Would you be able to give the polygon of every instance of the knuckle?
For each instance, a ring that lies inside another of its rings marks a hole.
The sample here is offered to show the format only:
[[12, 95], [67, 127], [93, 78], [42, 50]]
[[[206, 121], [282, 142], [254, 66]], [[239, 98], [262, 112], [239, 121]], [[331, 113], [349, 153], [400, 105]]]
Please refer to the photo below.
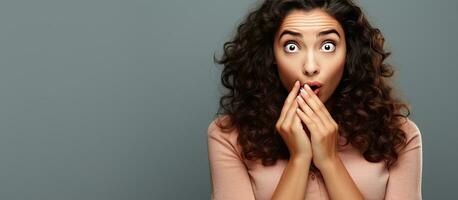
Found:
[[331, 130], [337, 130], [338, 129], [338, 125], [334, 122], [332, 122], [331, 125]]
[[326, 139], [325, 137], [320, 137], [318, 140], [321, 142], [319, 143], [324, 143]]
[[330, 133], [332, 133], [337, 131], [337, 128], [334, 126], [332, 126], [328, 129]]
[[290, 126], [288, 130], [289, 133], [293, 133], [294, 131], [294, 127], [292, 126]]
[[321, 101], [317, 101], [317, 105], [319, 105], [321, 107], [325, 107], [325, 106]]
[[282, 132], [288, 129], [283, 125], [282, 124], [279, 128], [280, 131]]
[[304, 123], [308, 125], [309, 123], [310, 125], [310, 120], [306, 117], [304, 119]]
[[280, 125], [276, 125], [276, 129], [277, 131], [281, 131], [281, 126]]
[[322, 112], [326, 109], [325, 108], [323, 105], [319, 105], [317, 106], [319, 111]]

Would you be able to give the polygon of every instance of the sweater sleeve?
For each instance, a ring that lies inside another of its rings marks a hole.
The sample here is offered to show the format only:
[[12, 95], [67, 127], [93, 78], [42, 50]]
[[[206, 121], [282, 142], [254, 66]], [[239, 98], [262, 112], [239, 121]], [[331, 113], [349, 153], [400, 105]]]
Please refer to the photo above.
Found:
[[214, 200], [232, 200], [236, 199], [251, 200], [255, 199], [247, 169], [243, 161], [240, 156], [239, 151], [236, 147], [236, 134], [232, 132], [227, 133], [222, 131], [212, 120], [208, 128], [208, 155], [212, 188], [211, 199]]
[[422, 138], [421, 133], [416, 124], [409, 119], [405, 125], [403, 130], [405, 130], [407, 134], [407, 146], [401, 150], [398, 156], [398, 160], [389, 170], [389, 178], [386, 191], [385, 200], [392, 200], [398, 199], [407, 200], [421, 200], [422, 198], [421, 188], [422, 178]]

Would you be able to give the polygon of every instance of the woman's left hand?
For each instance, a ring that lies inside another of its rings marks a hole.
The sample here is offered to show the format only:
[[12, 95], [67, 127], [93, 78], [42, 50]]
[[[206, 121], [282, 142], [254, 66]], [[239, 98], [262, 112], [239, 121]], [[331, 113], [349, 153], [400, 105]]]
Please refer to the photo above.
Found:
[[300, 109], [297, 109], [297, 113], [301, 120], [307, 127], [303, 127], [306, 131], [310, 131], [310, 138], [312, 146], [313, 162], [320, 170], [329, 165], [333, 165], [339, 158], [337, 154], [336, 148], [338, 133], [338, 125], [331, 116], [325, 106], [309, 86], [305, 83], [304, 87], [296, 99], [300, 105]]

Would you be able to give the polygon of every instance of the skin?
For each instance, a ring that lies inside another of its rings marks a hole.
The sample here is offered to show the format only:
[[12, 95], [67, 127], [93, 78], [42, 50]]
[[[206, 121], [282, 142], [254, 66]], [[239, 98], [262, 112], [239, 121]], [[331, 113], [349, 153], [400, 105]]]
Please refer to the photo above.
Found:
[[276, 128], [290, 151], [290, 158], [286, 167], [281, 177], [272, 197], [272, 200], [284, 200], [282, 199], [294, 200], [305, 199], [305, 189], [307, 185], [308, 178], [311, 160], [312, 160], [312, 151], [310, 142], [306, 135], [305, 131], [300, 123], [300, 119], [296, 113], [296, 109], [298, 108], [298, 104], [295, 99], [300, 87], [298, 80], [286, 99], [279, 118], [276, 124]]
[[[287, 173], [283, 174], [274, 196], [290, 197], [300, 199], [304, 196], [304, 192], [299, 193], [288, 189], [287, 185], [292, 185], [292, 182], [301, 183], [300, 188], [305, 188], [307, 181], [299, 182], [292, 177], [307, 175], [296, 168], [308, 169], [307, 161], [315, 164], [322, 174], [331, 199], [363, 199], [362, 195], [351, 178], [337, 153], [338, 126], [330, 114], [325, 103], [331, 96], [341, 79], [345, 62], [346, 48], [344, 32], [339, 22], [322, 10], [315, 9], [310, 11], [293, 11], [285, 18], [276, 35], [274, 45], [274, 52], [281, 81], [284, 86], [289, 89], [290, 93], [285, 101], [281, 115], [276, 125], [291, 153], [291, 166], [301, 165], [298, 167], [287, 167]], [[303, 83], [310, 81], [320, 81], [323, 85], [318, 97], [309, 86]], [[284, 30], [290, 30], [301, 34], [303, 37], [287, 35], [279, 37]], [[334, 29], [340, 35], [340, 39], [335, 32], [317, 37], [320, 31]], [[308, 159], [310, 154], [313, 159]]]
[[[275, 35], [273, 51], [274, 51], [275, 59], [282, 84], [290, 91], [295, 81], [298, 80], [303, 84], [309, 81], [319, 81], [322, 85], [319, 96], [322, 102], [326, 102], [329, 99], [339, 83], [343, 75], [346, 53], [346, 48], [345, 35], [343, 29], [338, 21], [319, 9], [315, 9], [308, 12], [302, 11], [294, 11], [285, 17], [283, 22]], [[317, 36], [318, 32], [331, 29], [335, 29], [339, 35], [332, 33], [321, 36]], [[284, 30], [290, 30], [302, 34], [302, 37], [286, 34], [280, 37]]]

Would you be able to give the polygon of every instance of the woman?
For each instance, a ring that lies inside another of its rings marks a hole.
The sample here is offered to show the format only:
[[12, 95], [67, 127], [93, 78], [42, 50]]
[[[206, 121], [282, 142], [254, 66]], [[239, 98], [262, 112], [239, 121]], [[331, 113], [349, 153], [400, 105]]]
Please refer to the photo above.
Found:
[[[409, 106], [396, 98], [387, 79], [394, 74], [392, 66], [383, 62], [391, 54], [383, 49], [384, 38], [378, 29], [370, 25], [359, 7], [350, 0], [267, 0], [258, 8], [249, 14], [246, 19], [238, 28], [234, 39], [224, 44], [224, 56], [216, 63], [223, 64], [222, 83], [230, 91], [220, 99], [219, 116], [208, 126], [208, 146], [212, 185], [212, 199], [235, 199], [239, 200], [254, 199], [405, 199], [421, 199], [422, 153], [421, 134], [416, 124], [408, 118], [410, 114]], [[408, 114], [400, 113], [404, 107]]]

